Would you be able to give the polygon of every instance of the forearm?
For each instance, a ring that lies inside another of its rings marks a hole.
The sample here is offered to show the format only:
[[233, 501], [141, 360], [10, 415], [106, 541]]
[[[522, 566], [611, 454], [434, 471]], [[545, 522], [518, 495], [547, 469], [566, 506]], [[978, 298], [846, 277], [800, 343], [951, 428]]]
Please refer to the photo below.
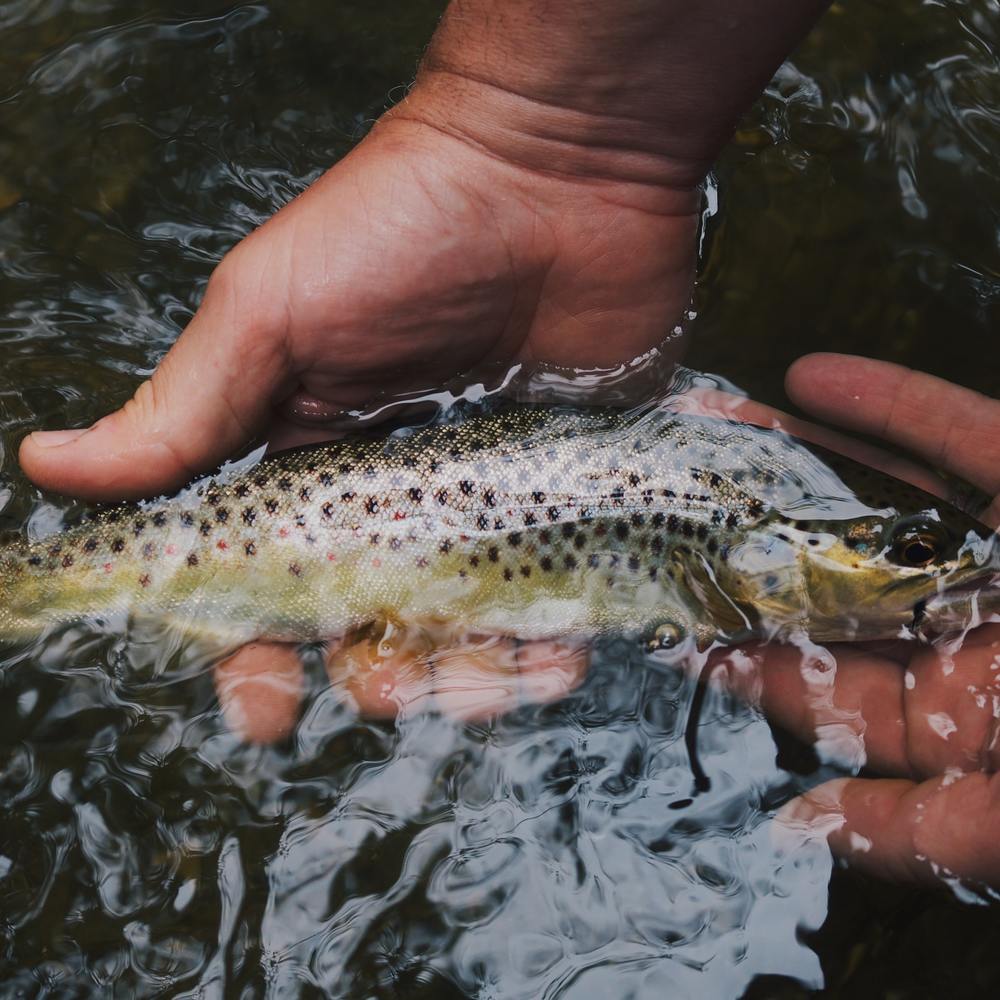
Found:
[[428, 50], [410, 100], [400, 109], [531, 167], [588, 176], [688, 188], [698, 184], [746, 110], [787, 55], [829, 4], [826, 0], [542, 0], [453, 0]]

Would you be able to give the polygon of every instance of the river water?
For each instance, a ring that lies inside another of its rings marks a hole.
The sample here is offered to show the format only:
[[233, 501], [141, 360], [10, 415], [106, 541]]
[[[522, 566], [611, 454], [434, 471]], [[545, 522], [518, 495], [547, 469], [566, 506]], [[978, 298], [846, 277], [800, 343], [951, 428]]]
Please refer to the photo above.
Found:
[[[654, 670], [631, 643], [605, 643], [583, 687], [552, 706], [527, 706], [488, 723], [466, 724], [418, 714], [395, 725], [358, 719], [311, 663], [309, 700], [293, 739], [276, 748], [245, 747], [224, 728], [207, 675], [153, 676], [148, 651], [74, 632], [45, 647], [0, 660], [0, 996], [22, 997], [631, 997], [982, 996], [1000, 985], [1000, 909], [934, 892], [900, 889], [836, 870], [822, 849], [783, 854], [770, 837], [772, 809], [832, 771], [742, 703], [711, 693], [703, 707], [698, 750], [712, 789], [677, 810], [693, 778], [683, 736], [694, 688], [677, 673]], [[39, 533], [58, 525], [68, 503], [36, 492], [16, 469], [16, 443], [29, 428], [84, 425], [126, 399], [186, 324], [219, 257], [348, 150], [411, 76], [440, 7], [426, 2], [193, 4], [81, 0], [14, 0], [0, 5], [0, 498], [4, 526]], [[781, 375], [806, 350], [848, 350], [907, 363], [1000, 395], [995, 336], [1000, 318], [1000, 21], [997, 1], [882, 0], [853, 9], [838, 4], [773, 82], [721, 159], [711, 187], [690, 365], [718, 373], [762, 400], [782, 405]]]

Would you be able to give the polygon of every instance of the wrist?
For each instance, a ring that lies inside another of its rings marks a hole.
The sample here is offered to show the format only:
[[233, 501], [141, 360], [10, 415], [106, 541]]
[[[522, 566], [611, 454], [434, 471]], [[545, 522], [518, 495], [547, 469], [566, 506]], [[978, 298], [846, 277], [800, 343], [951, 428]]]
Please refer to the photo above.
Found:
[[538, 172], [565, 178], [619, 185], [639, 185], [675, 192], [679, 204], [697, 205], [696, 192], [710, 165], [710, 159], [682, 159], [671, 152], [656, 123], [616, 111], [612, 103], [603, 111], [560, 105], [457, 70], [437, 66], [422, 68], [416, 84], [406, 100], [390, 112], [390, 117], [418, 122], [446, 133], [504, 161]]

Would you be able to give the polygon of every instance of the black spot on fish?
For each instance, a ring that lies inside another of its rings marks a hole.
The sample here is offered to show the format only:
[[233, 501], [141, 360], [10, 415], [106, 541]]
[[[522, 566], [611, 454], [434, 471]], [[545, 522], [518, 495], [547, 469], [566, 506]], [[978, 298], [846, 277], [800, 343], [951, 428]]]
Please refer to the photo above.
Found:
[[301, 528], [306, 526], [306, 518], [304, 514], [300, 513], [295, 516], [295, 525]]
[[378, 546], [381, 537], [379, 533], [375, 532], [377, 533], [372, 533], [369, 537], [369, 541], [370, 545], [374, 546]]
[[262, 488], [268, 485], [269, 481], [269, 477], [264, 474], [260, 474], [254, 477], [254, 482], [258, 487]]
[[135, 537], [139, 537], [144, 531], [146, 527], [146, 521], [143, 519], [137, 519], [133, 525], [133, 532]]
[[74, 561], [72, 554], [68, 554], [63, 557], [62, 562], [62, 567], [68, 569], [73, 565]]
[[367, 499], [366, 506], [366, 510], [369, 515], [377, 514], [380, 508], [378, 499], [372, 496]]
[[152, 543], [147, 543], [143, 545], [142, 554], [144, 559], [149, 560], [155, 556], [156, 552], [156, 546]]
[[552, 560], [549, 556], [545, 556], [541, 558], [539, 564], [541, 569], [546, 572], [550, 572], [553, 568], [553, 564]]
[[151, 578], [149, 574], [142, 574], [139, 578], [139, 583], [141, 587], [146, 588], [151, 584]]
[[680, 527], [680, 520], [678, 516], [674, 514], [668, 516], [666, 528], [669, 533], [676, 533]]
[[435, 495], [436, 498], [439, 504], [443, 505], [447, 505], [449, 499], [449, 495], [447, 489], [441, 488]]
[[273, 498], [266, 499], [264, 504], [266, 512], [271, 515], [275, 514], [279, 508], [279, 503], [277, 499]]
[[229, 518], [229, 513], [227, 509], [219, 507], [216, 511], [215, 517], [218, 523], [223, 524], [227, 522]]
[[27, 561], [30, 566], [35, 567], [42, 565], [42, 560], [40, 556], [36, 555], [33, 555], [29, 557]]
[[690, 538], [694, 536], [695, 532], [694, 527], [690, 521], [683, 520], [681, 530], [684, 537]]
[[639, 485], [642, 480], [641, 476], [635, 473], [631, 473], [629, 476], [629, 481], [630, 485], [634, 487]]
[[299, 495], [301, 502], [308, 502], [311, 497], [311, 491], [308, 486], [303, 486], [300, 490]]
[[637, 556], [633, 555], [629, 557], [628, 564], [629, 569], [633, 572], [639, 571], [640, 565], [640, 560]]
[[730, 512], [726, 518], [726, 526], [731, 529], [736, 528], [739, 524], [739, 516], [734, 512]]
[[251, 507], [246, 507], [242, 513], [242, 521], [249, 526], [252, 526], [256, 520], [256, 513], [255, 509]]
[[220, 499], [219, 493], [213, 490], [207, 494], [206, 498], [206, 502], [210, 505], [214, 506], [218, 504]]
[[578, 549], [583, 549], [587, 543], [587, 537], [584, 532], [580, 532], [574, 539], [574, 546]]
[[333, 476], [327, 471], [322, 471], [318, 477], [319, 482], [322, 486], [327, 487], [331, 486], [333, 482]]
[[277, 487], [281, 490], [287, 492], [292, 488], [292, 481], [288, 476], [283, 476], [277, 480]]
[[107, 513], [107, 523], [112, 524], [117, 524], [120, 520], [122, 515], [120, 511], [113, 510]]
[[531, 573], [531, 567], [528, 565], [522, 565], [520, 568], [520, 572], [522, 576], [526, 578], [530, 577]]
[[488, 555], [489, 561], [494, 563], [498, 562], [499, 558], [499, 548], [496, 546], [491, 546], [488, 550]]
[[562, 525], [561, 532], [563, 537], [567, 539], [573, 538], [576, 533], [576, 528], [574, 524], [570, 522], [567, 522]]
[[661, 536], [655, 534], [650, 542], [650, 549], [654, 554], [658, 555], [663, 552], [664, 542]]
[[344, 475], [349, 475], [353, 471], [353, 467], [348, 463], [342, 463], [339, 467], [339, 472]]
[[413, 487], [409, 489], [408, 493], [411, 500], [416, 503], [420, 503], [423, 498], [423, 491], [418, 487]]
[[246, 542], [244, 547], [246, 555], [251, 557], [255, 555], [257, 551], [255, 543], [251, 541]]
[[322, 505], [321, 512], [326, 519], [332, 519], [335, 511], [335, 507], [333, 503], [328, 501]]
[[651, 523], [654, 528], [658, 528], [662, 527], [666, 520], [665, 515], [661, 512], [657, 512], [652, 516]]
[[513, 573], [511, 569], [505, 568], [503, 571], [503, 576], [505, 581], [510, 582], [513, 578]]
[[572, 554], [567, 554], [564, 558], [564, 565], [567, 570], [572, 570], [577, 568], [578, 563], [576, 557]]
[[204, 519], [199, 526], [199, 530], [202, 536], [208, 536], [212, 529], [211, 523]]
[[292, 562], [294, 563], [289, 564], [288, 570], [290, 574], [296, 577], [301, 577], [302, 573], [302, 568], [298, 563]]
[[699, 524], [697, 531], [697, 536], [701, 541], [705, 541], [708, 536], [708, 526], [704, 524]]
[[341, 501], [345, 503], [349, 503], [353, 501], [356, 497], [356, 493], [352, 491], [347, 491], [341, 495]]
[[718, 473], [712, 472], [710, 475], [710, 486], [715, 489], [717, 489], [722, 485], [723, 481], [722, 477]]
[[188, 567], [194, 567], [198, 565], [199, 560], [197, 555], [192, 553], [187, 556], [186, 560]]
[[629, 536], [629, 526], [623, 522], [618, 522], [615, 527], [615, 534], [619, 540], [626, 540]]
[[235, 493], [238, 498], [245, 498], [251, 493], [249, 486], [245, 483], [241, 482], [236, 485], [235, 489]]
[[513, 532], [507, 536], [507, 542], [512, 547], [518, 547], [522, 541], [522, 535], [518, 532]]
[[523, 523], [529, 527], [534, 525], [537, 523], [537, 519], [533, 511], [526, 511], [523, 516]]
[[532, 501], [537, 504], [543, 504], [546, 499], [546, 494], [540, 491], [536, 491], [531, 494]]
[[473, 554], [469, 559], [470, 565], [474, 567], [478, 567], [480, 562], [479, 557]]
[[544, 529], [538, 533], [538, 540], [540, 544], [546, 546], [551, 543], [551, 536], [549, 531]]
[[167, 516], [163, 511], [158, 511], [152, 515], [152, 523], [157, 528], [163, 528], [167, 521]]
[[718, 543], [715, 538], [710, 538], [707, 543], [708, 552], [713, 555], [717, 553], [719, 547]]
[[591, 553], [588, 557], [587, 563], [590, 568], [594, 568], [598, 567], [600, 561], [599, 556], [595, 553]]
[[483, 500], [487, 507], [494, 507], [496, 504], [496, 499], [494, 490], [488, 488], [483, 494]]
[[183, 512], [180, 516], [180, 521], [183, 526], [187, 527], [191, 527], [194, 523], [194, 519], [193, 515], [189, 512]]
[[98, 545], [97, 540], [93, 537], [88, 537], [84, 543], [83, 548], [85, 552], [90, 553], [95, 551]]
[[402, 540], [398, 537], [395, 536], [390, 539], [389, 544], [389, 548], [394, 551], [398, 551], [402, 546]]
[[111, 546], [111, 551], [116, 554], [121, 553], [125, 547], [125, 541], [120, 537], [113, 540]]
[[486, 531], [489, 527], [489, 520], [487, 515], [481, 513], [477, 517], [477, 526], [479, 530]]
[[470, 481], [464, 480], [459, 483], [459, 487], [462, 493], [467, 496], [471, 495], [474, 490], [474, 484]]
[[453, 542], [449, 539], [445, 539], [440, 543], [439, 548], [440, 552], [446, 555], [452, 550], [453, 546]]
[[633, 513], [631, 516], [630, 522], [633, 527], [642, 527], [645, 522], [644, 516], [640, 513]]

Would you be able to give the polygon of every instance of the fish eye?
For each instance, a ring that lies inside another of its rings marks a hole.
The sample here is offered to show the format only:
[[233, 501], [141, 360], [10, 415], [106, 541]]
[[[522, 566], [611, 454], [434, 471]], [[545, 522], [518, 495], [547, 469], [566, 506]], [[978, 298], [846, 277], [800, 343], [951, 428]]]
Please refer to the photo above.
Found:
[[917, 568], [926, 567], [937, 561], [944, 553], [947, 541], [942, 527], [934, 521], [905, 521], [895, 528], [891, 537], [888, 552], [889, 558], [898, 565]]

